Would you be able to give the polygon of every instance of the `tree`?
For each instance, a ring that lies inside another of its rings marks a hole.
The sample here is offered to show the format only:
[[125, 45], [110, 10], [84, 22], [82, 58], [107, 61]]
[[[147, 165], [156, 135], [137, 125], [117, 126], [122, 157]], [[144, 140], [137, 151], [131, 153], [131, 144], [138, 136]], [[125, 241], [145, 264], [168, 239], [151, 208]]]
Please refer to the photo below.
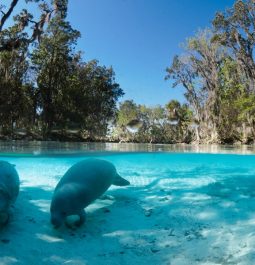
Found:
[[244, 71], [249, 81], [248, 90], [255, 92], [255, 65], [253, 53], [255, 41], [254, 33], [255, 29], [255, 9], [253, 0], [241, 1], [243, 0], [237, 0], [233, 7], [229, 9], [224, 13], [220, 12], [217, 13], [213, 22], [215, 33], [213, 40], [215, 42], [217, 42], [231, 49], [235, 56], [241, 69]]
[[127, 126], [131, 121], [135, 120], [139, 120], [140, 116], [137, 104], [132, 100], [127, 100], [119, 104], [116, 121], [116, 125], [114, 129], [112, 134], [113, 140], [123, 141], [127, 141], [134, 140], [134, 135], [130, 132], [128, 131]]
[[139, 105], [138, 108], [140, 114], [140, 118], [139, 118], [142, 122], [143, 126], [142, 127], [138, 132], [138, 133], [137, 137], [139, 142], [148, 142], [152, 143], [165, 142], [164, 127], [164, 125], [166, 121], [165, 109], [159, 105], [158, 105], [154, 107], [148, 107], [144, 105]]
[[67, 98], [65, 106], [67, 107], [65, 113], [67, 120], [72, 121], [78, 127], [82, 129], [90, 139], [94, 139], [97, 137], [106, 135], [109, 122], [116, 119], [117, 106], [116, 106], [118, 98], [124, 95], [123, 91], [115, 81], [115, 73], [111, 67], [100, 66], [96, 60], [93, 60], [86, 63], [82, 62], [77, 64], [67, 94]]
[[[29, 88], [29, 84], [27, 83], [26, 76], [29, 67], [28, 62], [26, 58], [28, 51], [26, 45], [21, 45], [18, 49], [11, 51], [4, 51], [0, 53], [0, 117], [2, 129], [7, 133], [12, 133], [15, 126], [17, 126], [22, 122], [20, 121], [28, 118], [28, 116], [30, 103], [27, 95]], [[8, 33], [11, 36], [15, 36], [17, 32], [14, 29]]]
[[180, 102], [176, 100], [171, 100], [170, 102], [166, 104], [167, 116], [168, 120], [169, 120], [173, 130], [174, 130], [174, 140], [177, 142], [190, 142], [191, 140], [189, 128], [189, 124], [191, 123], [192, 119], [192, 112], [189, 108], [187, 104], [180, 104]]
[[15, 16], [12, 25], [8, 28], [4, 28], [11, 15], [15, 13], [14, 8], [20, 0], [11, 0], [9, 7], [0, 6], [1, 15], [0, 22], [0, 114], [2, 128], [8, 133], [13, 131], [14, 127], [30, 129], [34, 127], [38, 130], [42, 130], [43, 134], [47, 139], [52, 137], [55, 132], [60, 132], [55, 138], [65, 137], [64, 133], [73, 128], [78, 129], [81, 137], [88, 137], [93, 140], [105, 137], [109, 124], [115, 120], [117, 108], [117, 100], [125, 93], [115, 81], [115, 74], [112, 67], [99, 66], [98, 61], [82, 62], [81, 53], [75, 50], [76, 42], [80, 35], [78, 31], [73, 29], [66, 19], [68, 0], [27, 0], [26, 2], [38, 2], [40, 19], [35, 21], [32, 14], [25, 9]]
[[[163, 107], [159, 105], [154, 107], [150, 107], [143, 105], [138, 105], [132, 100], [127, 100], [120, 104], [117, 119], [116, 125], [115, 129], [113, 133], [113, 139], [123, 141], [159, 143], [173, 143], [186, 141], [190, 141], [188, 134], [189, 134], [188, 130], [185, 131], [184, 128], [188, 128], [188, 124], [190, 119], [188, 117], [191, 113], [189, 109], [187, 109], [187, 105], [183, 104], [180, 108], [180, 114], [179, 123], [176, 127], [169, 122], [168, 115], [169, 113], [167, 107]], [[129, 129], [130, 121], [135, 121], [135, 124], [134, 128]], [[182, 133], [178, 132], [182, 130]]]
[[117, 118], [117, 122], [119, 126], [125, 126], [131, 121], [135, 119], [139, 119], [138, 107], [137, 106], [134, 102], [133, 100], [126, 100], [120, 104]]
[[[173, 87], [180, 85], [184, 87], [186, 91], [184, 95], [193, 112], [194, 119], [198, 124], [203, 122], [203, 115], [202, 111], [203, 105], [203, 94], [201, 93], [201, 89], [197, 80], [199, 79], [197, 71], [193, 67], [190, 55], [189, 57], [187, 54], [186, 56], [175, 56], [173, 60], [172, 65], [166, 69], [167, 74], [165, 78], [167, 80], [172, 79], [174, 80]], [[173, 105], [178, 104], [177, 102]]]
[[227, 55], [224, 59], [219, 70], [220, 82], [221, 83], [219, 97], [220, 106], [219, 121], [219, 134], [222, 142], [232, 143], [236, 141], [240, 141], [242, 138], [241, 134], [245, 132], [240, 131], [239, 128], [242, 127], [241, 120], [238, 118], [240, 113], [240, 108], [238, 105], [239, 100], [244, 97], [246, 84], [247, 81], [244, 75], [240, 74], [239, 69], [238, 63], [234, 59]]
[[72, 28], [69, 23], [64, 20], [61, 12], [61, 15], [57, 14], [50, 22], [48, 27], [44, 34], [42, 35], [40, 44], [33, 52], [32, 57], [32, 61], [37, 77], [37, 84], [39, 92], [38, 94], [39, 98], [38, 102], [40, 103], [38, 107], [42, 110], [42, 118], [44, 127], [43, 130], [46, 135], [50, 132], [52, 128], [58, 124], [63, 126], [65, 122], [63, 115], [65, 107], [66, 107], [64, 103], [67, 97], [66, 94], [70, 85], [70, 78], [73, 73], [73, 64], [75, 63], [76, 57], [74, 49], [77, 39], [80, 35], [80, 33]]
[[[54, 0], [50, 3], [45, 0], [25, 0], [26, 3], [31, 2], [38, 3], [38, 8], [40, 11], [40, 17], [38, 21], [35, 21], [32, 14], [26, 9], [24, 9], [18, 14], [14, 15], [14, 25], [10, 28], [16, 28], [18, 34], [15, 37], [9, 38], [6, 37], [5, 32], [9, 30], [4, 28], [6, 21], [10, 18], [13, 13], [16, 6], [20, 0], [12, 0], [7, 8], [1, 4], [0, 9], [1, 14], [2, 12], [2, 16], [0, 19], [0, 51], [10, 51], [14, 49], [18, 49], [22, 45], [28, 45], [32, 43], [37, 40], [40, 42], [41, 36], [44, 30], [44, 26], [50, 21], [52, 14], [57, 13], [63, 18], [65, 18], [67, 10], [68, 0]], [[30, 27], [31, 35], [23, 34]]]
[[185, 87], [186, 91], [185, 95], [189, 104], [190, 102], [194, 116], [195, 121], [200, 127], [200, 131], [198, 134], [198, 139], [199, 141], [201, 136], [205, 140], [211, 142], [219, 142], [219, 137], [218, 132], [219, 122], [220, 104], [219, 100], [220, 86], [221, 85], [220, 80], [219, 71], [221, 63], [225, 55], [225, 52], [223, 48], [220, 44], [211, 42], [212, 36], [212, 32], [208, 29], [199, 32], [196, 36], [188, 39], [185, 47], [188, 55], [182, 60], [175, 56], [172, 66], [167, 69], [168, 74], [166, 77], [167, 79], [171, 78], [175, 79], [174, 86], [181, 84]]

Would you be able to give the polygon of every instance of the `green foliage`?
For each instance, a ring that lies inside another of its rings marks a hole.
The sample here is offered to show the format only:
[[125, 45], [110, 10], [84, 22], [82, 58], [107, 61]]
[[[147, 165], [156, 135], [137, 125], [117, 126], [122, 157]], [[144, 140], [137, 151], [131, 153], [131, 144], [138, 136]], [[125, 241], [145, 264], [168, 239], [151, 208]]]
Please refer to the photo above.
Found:
[[112, 68], [107, 68], [104, 66], [99, 66], [97, 61], [94, 60], [87, 63], [78, 64], [70, 82], [68, 95], [65, 113], [68, 120], [73, 122], [88, 133], [91, 138], [93, 138], [93, 134], [101, 135], [102, 136], [106, 134], [108, 125], [110, 121], [115, 119], [117, 109], [116, 104], [118, 99], [124, 94], [122, 90], [115, 81], [115, 75]]
[[140, 114], [139, 113], [138, 107], [134, 102], [133, 100], [127, 100], [120, 104], [117, 119], [117, 124], [121, 127], [125, 126], [131, 121], [135, 119], [139, 119]]
[[254, 34], [255, 28], [254, 19], [255, 21], [255, 9], [253, 0], [249, 0], [245, 1], [237, 0], [232, 8], [228, 9], [225, 13], [217, 13], [213, 21], [213, 25], [215, 33], [213, 40], [214, 43], [219, 43], [222, 45], [231, 49], [230, 53], [233, 53], [235, 57], [238, 61], [240, 69], [244, 72], [249, 82], [247, 82], [247, 90], [251, 90], [255, 93], [255, 65], [253, 53], [255, 42]]
[[239, 116], [238, 116], [241, 121], [249, 122], [251, 124], [249, 125], [254, 125], [255, 121], [255, 95], [247, 95], [249, 96], [244, 96], [236, 100], [235, 105], [240, 109]]
[[[200, 30], [194, 37], [188, 39], [185, 45], [185, 55], [175, 57], [172, 64], [167, 70], [166, 80], [170, 78], [174, 80], [174, 86], [179, 85], [185, 87], [185, 95], [190, 108], [193, 114], [192, 117], [197, 141], [206, 143], [215, 142], [219, 143], [224, 142], [246, 141], [248, 136], [254, 138], [255, 127], [254, 120], [255, 66], [253, 52], [255, 43], [254, 34], [254, 26], [255, 12], [254, 1], [250, 0], [245, 1], [237, 0], [233, 7], [222, 13], [217, 13], [213, 22], [213, 29]], [[173, 102], [168, 106], [169, 112], [169, 119], [178, 121], [179, 114], [177, 110], [181, 107], [175, 102]]]
[[40, 45], [33, 53], [32, 60], [37, 72], [37, 82], [41, 104], [43, 124], [45, 125], [44, 130], [46, 134], [50, 133], [52, 129], [57, 127], [64, 128], [69, 128], [74, 127], [84, 132], [86, 136], [92, 139], [96, 136], [105, 135], [107, 130], [108, 122], [115, 117], [116, 109], [116, 103], [119, 97], [123, 95], [123, 92], [115, 81], [113, 69], [103, 66], [99, 66], [96, 60], [85, 63], [81, 61], [80, 54], [74, 51], [76, 41], [79, 36], [79, 32], [75, 30], [66, 22], [62, 18], [58, 16], [51, 21], [47, 30], [43, 36]]
[[40, 45], [33, 51], [32, 58], [33, 66], [37, 76], [38, 96], [40, 100], [37, 101], [41, 104], [38, 107], [42, 109], [42, 116], [44, 127], [44, 132], [47, 134], [52, 128], [52, 127], [57, 125], [64, 126], [64, 119], [63, 114], [65, 106], [64, 104], [68, 88], [70, 85], [70, 80], [69, 75], [72, 74], [72, 66], [75, 59], [73, 51], [76, 41], [79, 36], [79, 31], [73, 30], [69, 23], [58, 17], [57, 18], [52, 19], [46, 32], [43, 34]]
[[21, 47], [17, 50], [13, 51], [5, 51], [0, 53], [0, 113], [1, 125], [2, 129], [8, 132], [12, 132], [14, 128], [22, 117], [24, 117], [28, 114], [26, 106], [29, 106], [26, 90], [27, 89], [25, 75], [28, 69], [28, 63], [26, 60], [26, 56], [27, 52], [26, 47]]
[[[48, 139], [53, 138], [61, 139], [67, 131], [71, 130], [78, 132], [77, 136], [81, 139], [89, 138], [93, 140], [106, 135], [109, 123], [115, 119], [117, 109], [116, 105], [117, 101], [124, 93], [115, 80], [115, 73], [111, 67], [100, 66], [98, 61], [83, 62], [80, 53], [75, 50], [77, 40], [80, 36], [79, 32], [73, 29], [66, 20], [67, 12], [67, 0], [55, 0], [50, 3], [46, 1], [31, 1], [26, 2], [38, 2], [41, 11], [41, 19], [37, 22], [32, 20], [33, 16], [26, 10], [15, 16], [14, 25], [5, 30], [0, 30], [0, 116], [2, 132], [8, 135], [16, 128], [34, 129]], [[32, 24], [35, 31], [39, 29], [39, 33], [34, 31], [31, 37], [24, 30]], [[15, 6], [17, 1], [13, 0], [10, 5], [10, 15], [13, 11], [11, 8]], [[8, 18], [9, 16], [1, 20], [1, 27]], [[33, 49], [29, 49], [30, 42], [34, 44]], [[48, 26], [43, 28], [44, 24]]]
[[[189, 131], [188, 126], [190, 122], [192, 113], [186, 104], [181, 105], [178, 101], [174, 100], [170, 102], [166, 107], [159, 106], [152, 107], [148, 107], [144, 105], [139, 105], [135, 104], [133, 100], [126, 100], [120, 104], [115, 128], [113, 134], [113, 140], [123, 141], [161, 143], [173, 143], [185, 141], [190, 141], [189, 135]], [[176, 117], [173, 119], [170, 112], [178, 105], [178, 114], [179, 114], [177, 123], [172, 124], [171, 121], [175, 119]], [[134, 120], [138, 120], [142, 126], [139, 126], [130, 131], [129, 126], [130, 121]]]

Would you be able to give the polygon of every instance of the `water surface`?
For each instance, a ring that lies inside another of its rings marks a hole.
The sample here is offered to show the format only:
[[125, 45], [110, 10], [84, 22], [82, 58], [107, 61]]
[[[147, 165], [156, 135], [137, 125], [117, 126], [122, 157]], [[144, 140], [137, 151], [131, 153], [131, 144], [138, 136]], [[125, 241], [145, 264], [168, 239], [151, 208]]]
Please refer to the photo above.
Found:
[[[10, 243], [1, 245], [0, 264], [13, 264], [9, 261], [14, 259], [20, 264], [34, 264], [34, 252], [43, 261], [35, 264], [98, 264], [166, 264], [170, 265], [187, 264], [236, 264], [251, 265], [255, 263], [255, 158], [252, 148], [239, 149], [231, 147], [224, 148], [216, 146], [199, 147], [187, 146], [139, 145], [82, 144], [61, 144], [25, 145], [8, 144], [1, 151], [0, 159], [15, 164], [21, 180], [21, 191], [14, 209], [11, 224], [0, 236], [0, 240], [9, 239]], [[129, 180], [131, 185], [123, 188], [113, 187], [107, 192], [108, 198], [97, 201], [87, 208], [87, 223], [77, 230], [71, 232], [66, 228], [56, 232], [50, 225], [49, 207], [53, 191], [56, 184], [69, 167], [79, 161], [90, 157], [95, 157], [108, 160], [115, 165], [120, 175]], [[24, 247], [24, 239], [32, 244]]]

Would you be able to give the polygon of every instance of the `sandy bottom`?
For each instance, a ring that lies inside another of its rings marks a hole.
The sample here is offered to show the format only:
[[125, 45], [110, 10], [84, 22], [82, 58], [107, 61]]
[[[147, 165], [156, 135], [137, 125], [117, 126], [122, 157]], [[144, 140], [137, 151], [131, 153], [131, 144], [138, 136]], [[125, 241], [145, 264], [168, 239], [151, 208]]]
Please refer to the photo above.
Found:
[[[21, 179], [21, 191], [13, 209], [9, 225], [0, 231], [0, 264], [31, 264], [106, 265], [156, 264], [169, 265], [214, 265], [219, 264], [230, 265], [255, 265], [255, 171], [250, 167], [233, 170], [231, 164], [225, 164], [223, 172], [222, 165], [215, 169], [216, 162], [209, 168], [200, 161], [191, 163], [188, 168], [183, 169], [181, 164], [176, 168], [157, 168], [150, 163], [145, 165], [140, 163], [138, 158], [128, 162], [115, 158], [108, 159], [116, 164], [122, 176], [131, 181], [132, 185], [124, 188], [112, 187], [107, 191], [105, 196], [95, 202], [86, 209], [87, 215], [87, 222], [78, 229], [69, 229], [64, 226], [57, 230], [51, 227], [49, 210], [52, 193], [57, 182], [66, 169], [80, 158], [61, 161], [60, 165], [55, 161], [44, 158], [34, 162], [28, 170], [27, 165], [28, 161], [20, 159], [5, 159], [15, 163]], [[134, 163], [139, 163], [135, 168]]]

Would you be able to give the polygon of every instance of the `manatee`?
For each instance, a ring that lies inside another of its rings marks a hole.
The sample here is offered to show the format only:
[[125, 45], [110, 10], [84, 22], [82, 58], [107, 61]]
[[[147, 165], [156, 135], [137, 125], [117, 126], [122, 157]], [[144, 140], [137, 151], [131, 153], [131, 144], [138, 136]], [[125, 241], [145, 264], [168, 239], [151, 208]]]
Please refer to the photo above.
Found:
[[87, 159], [77, 163], [70, 168], [68, 170], [60, 180], [56, 187], [52, 198], [50, 210], [51, 214], [51, 222], [55, 228], [59, 227], [66, 221], [66, 217], [73, 215], [79, 215], [79, 220], [75, 222], [76, 227], [83, 224], [85, 220], [85, 208], [104, 193], [111, 185], [124, 186], [131, 184], [126, 180], [120, 176], [119, 176], [114, 165], [107, 161], [99, 159]]
[[3, 226], [7, 224], [9, 219], [11, 205], [14, 203], [17, 197], [18, 196], [20, 183], [18, 174], [13, 165], [5, 161], [0, 161], [0, 226]]

